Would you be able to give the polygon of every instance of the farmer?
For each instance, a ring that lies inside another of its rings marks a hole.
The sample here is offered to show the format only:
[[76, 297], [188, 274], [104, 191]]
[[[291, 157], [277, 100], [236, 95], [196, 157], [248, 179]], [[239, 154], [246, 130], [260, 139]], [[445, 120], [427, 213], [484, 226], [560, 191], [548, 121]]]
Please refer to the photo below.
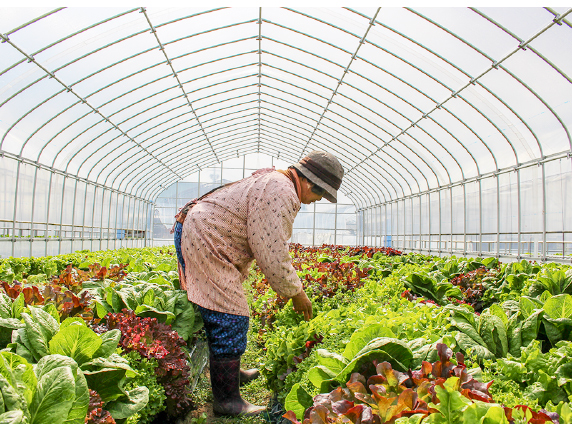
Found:
[[214, 400], [213, 411], [222, 415], [257, 414], [266, 409], [243, 400], [240, 395], [239, 386], [257, 377], [260, 373], [255, 369], [245, 371], [240, 368], [240, 358], [246, 348], [249, 323], [249, 309], [242, 285], [248, 276], [251, 263], [255, 260], [271, 286], [280, 296], [292, 299], [294, 310], [308, 320], [312, 318], [312, 306], [292, 265], [287, 241], [291, 238], [293, 223], [302, 203], [309, 204], [325, 198], [335, 204], [344, 171], [336, 157], [324, 151], [314, 151], [286, 170], [262, 169], [239, 181], [219, 187], [206, 195], [187, 204], [177, 216], [174, 229], [181, 287], [187, 291], [188, 299], [198, 306], [204, 322], [210, 353], [210, 376]]

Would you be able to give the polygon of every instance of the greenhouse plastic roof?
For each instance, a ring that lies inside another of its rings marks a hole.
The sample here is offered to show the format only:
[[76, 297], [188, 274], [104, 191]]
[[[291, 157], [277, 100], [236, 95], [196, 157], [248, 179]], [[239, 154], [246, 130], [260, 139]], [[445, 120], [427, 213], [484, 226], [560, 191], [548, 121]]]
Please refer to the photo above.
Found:
[[151, 200], [168, 185], [204, 168], [247, 153], [261, 152], [294, 163], [314, 148], [330, 151], [339, 157], [346, 171], [342, 191], [363, 208], [554, 157], [570, 155], [572, 112], [572, 19], [570, 8], [510, 7], [472, 8], [268, 8], [248, 7], [207, 9], [115, 8], [3, 9], [0, 18], [0, 153]]

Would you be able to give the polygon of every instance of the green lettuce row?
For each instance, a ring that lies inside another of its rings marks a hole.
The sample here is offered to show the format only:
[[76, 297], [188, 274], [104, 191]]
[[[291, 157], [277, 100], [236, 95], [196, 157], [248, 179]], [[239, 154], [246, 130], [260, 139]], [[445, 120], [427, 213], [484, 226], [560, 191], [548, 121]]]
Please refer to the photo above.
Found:
[[4, 351], [13, 353], [30, 364], [37, 363], [49, 356], [60, 355], [70, 358], [77, 364], [90, 389], [97, 391], [106, 404], [105, 408], [117, 420], [128, 418], [147, 404], [149, 391], [145, 386], [127, 392], [123, 387], [127, 379], [136, 375], [126, 360], [115, 353], [121, 334], [117, 329], [99, 335], [90, 329], [81, 318], [67, 318], [60, 324], [53, 315], [40, 308], [30, 306], [26, 308], [30, 313], [21, 313], [23, 323], [19, 329], [13, 331], [12, 341]]
[[[88, 289], [95, 301], [95, 310], [98, 317], [102, 318], [109, 313], [118, 313], [125, 309], [131, 310], [140, 317], [155, 317], [159, 322], [169, 325], [186, 341], [196, 332], [202, 328], [202, 319], [200, 313], [188, 299], [185, 291], [172, 289], [172, 284], [161, 274], [142, 273], [142, 275], [128, 275], [128, 281], [117, 283], [113, 282], [109, 284], [105, 283], [101, 286], [95, 282], [84, 282], [84, 289]], [[142, 281], [146, 280], [155, 280], [155, 283]]]

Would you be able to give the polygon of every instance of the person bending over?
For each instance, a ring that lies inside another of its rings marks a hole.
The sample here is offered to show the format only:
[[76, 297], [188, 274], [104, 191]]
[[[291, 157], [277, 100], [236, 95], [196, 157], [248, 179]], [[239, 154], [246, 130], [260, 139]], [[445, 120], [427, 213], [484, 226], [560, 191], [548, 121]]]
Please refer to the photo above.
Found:
[[240, 369], [240, 359], [246, 348], [249, 323], [249, 309], [242, 285], [248, 276], [251, 263], [255, 260], [274, 291], [284, 298], [292, 299], [294, 310], [309, 320], [312, 316], [312, 306], [292, 265], [288, 243], [291, 236], [293, 223], [302, 203], [309, 204], [325, 198], [333, 203], [337, 203], [337, 191], [340, 187], [344, 172], [342, 166], [336, 157], [324, 151], [313, 151], [286, 170], [261, 169], [244, 179], [218, 188], [188, 203], [177, 216], [174, 228], [181, 286], [187, 293], [189, 300], [197, 305], [203, 319], [209, 348], [210, 372], [214, 412], [222, 415], [257, 414], [263, 411], [264, 407], [254, 405], [241, 398], [239, 386], [259, 376], [257, 369], [246, 371]]

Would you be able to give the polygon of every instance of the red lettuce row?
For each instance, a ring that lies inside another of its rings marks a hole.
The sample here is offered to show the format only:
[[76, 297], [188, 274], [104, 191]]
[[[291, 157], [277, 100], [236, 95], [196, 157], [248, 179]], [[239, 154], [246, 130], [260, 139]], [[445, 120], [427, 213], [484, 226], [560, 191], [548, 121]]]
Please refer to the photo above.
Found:
[[[328, 393], [319, 394], [313, 398], [313, 405], [305, 410], [303, 416], [303, 423], [321, 423], [325, 424], [344, 423], [393, 423], [398, 419], [403, 417], [420, 419], [428, 417], [430, 423], [516, 423], [558, 423], [559, 414], [542, 411], [537, 412], [524, 405], [518, 405], [514, 408], [507, 408], [495, 403], [489, 391], [492, 381], [486, 384], [477, 381], [468, 371], [461, 353], [456, 354], [456, 363], [451, 362], [453, 353], [444, 343], [437, 345], [439, 360], [433, 363], [423, 361], [421, 369], [414, 371], [410, 370], [406, 373], [394, 370], [389, 362], [373, 362], [377, 373], [366, 378], [359, 372], [352, 373], [345, 387], [339, 387]], [[301, 424], [293, 410], [287, 412], [284, 417], [294, 423]]]

